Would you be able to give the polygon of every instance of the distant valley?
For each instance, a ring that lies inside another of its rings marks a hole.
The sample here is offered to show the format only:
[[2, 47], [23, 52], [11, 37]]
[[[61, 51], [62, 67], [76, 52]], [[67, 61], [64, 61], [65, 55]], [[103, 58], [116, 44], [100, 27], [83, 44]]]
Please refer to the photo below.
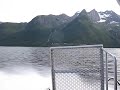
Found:
[[0, 46], [45, 46], [47, 47], [52, 46], [79, 45], [101, 44], [105, 45], [103, 46], [105, 47], [120, 47], [120, 15], [117, 14], [113, 11], [98, 12], [94, 9], [88, 13], [85, 9], [80, 12], [77, 12], [72, 16], [71, 17], [66, 15], [66, 14], [55, 15], [49, 14], [51, 15], [39, 15], [32, 19], [30, 22], [26, 23], [20, 23], [4, 22], [0, 22]]

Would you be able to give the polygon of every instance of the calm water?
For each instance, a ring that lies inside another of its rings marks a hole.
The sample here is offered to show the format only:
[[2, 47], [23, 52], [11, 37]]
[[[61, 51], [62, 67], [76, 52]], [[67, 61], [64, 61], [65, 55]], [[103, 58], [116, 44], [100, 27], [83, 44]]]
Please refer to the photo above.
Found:
[[[46, 90], [47, 88], [51, 88], [51, 78], [50, 67], [50, 63], [49, 48], [35, 47], [0, 47], [0, 90]], [[120, 81], [120, 72], [119, 74], [120, 66], [120, 48], [115, 48], [113, 49], [105, 49], [108, 51], [112, 53], [117, 56], [118, 64], [118, 77]]]

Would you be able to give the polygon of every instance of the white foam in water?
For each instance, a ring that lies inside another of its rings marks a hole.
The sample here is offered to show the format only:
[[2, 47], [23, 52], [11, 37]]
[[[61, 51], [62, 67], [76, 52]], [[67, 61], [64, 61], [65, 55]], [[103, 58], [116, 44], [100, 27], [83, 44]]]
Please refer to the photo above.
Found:
[[[47, 88], [50, 88], [52, 90], [51, 87], [51, 79], [50, 75], [45, 76], [39, 75], [41, 74], [36, 71], [36, 70], [29, 68], [16, 68], [16, 69], [14, 68], [11, 74], [10, 71], [6, 72], [0, 71], [0, 90], [47, 90]], [[109, 90], [113, 90], [113, 88], [109, 87]], [[13, 73], [14, 72], [16, 73]]]
[[109, 87], [108, 86], [108, 90], [115, 90], [113, 88]]
[[40, 76], [37, 72], [33, 71], [25, 70], [28, 71], [23, 73], [25, 74], [12, 74], [6, 73], [1, 71], [0, 74], [0, 90], [46, 90], [46, 89], [51, 87], [51, 83], [50, 78], [51, 80], [50, 74], [48, 77]]

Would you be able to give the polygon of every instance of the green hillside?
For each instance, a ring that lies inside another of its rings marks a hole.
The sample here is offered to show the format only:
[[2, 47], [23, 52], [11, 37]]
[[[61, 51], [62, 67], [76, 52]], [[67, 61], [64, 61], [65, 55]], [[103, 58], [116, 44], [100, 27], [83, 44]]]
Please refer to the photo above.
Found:
[[2, 40], [2, 39], [7, 37], [17, 32], [24, 30], [25, 27], [27, 23], [1, 23], [0, 26], [0, 40]]
[[89, 45], [92, 44], [103, 44], [105, 48], [106, 47], [120, 47], [120, 26], [116, 26], [116, 24], [112, 24], [108, 25], [107, 23], [94, 23], [89, 17], [86, 11], [84, 9], [80, 14], [76, 14], [76, 16], [71, 17], [71, 18], [66, 15], [63, 14], [59, 15], [44, 15], [38, 16], [34, 18], [28, 23], [1, 23], [0, 26], [0, 45], [3, 46], [47, 46], [72, 45], [81, 45], [85, 44]]
[[64, 43], [68, 43], [79, 44], [77, 45], [82, 44], [104, 44], [105, 47], [111, 47], [116, 46], [116, 47], [120, 45], [117, 42], [108, 31], [104, 30], [102, 29], [104, 28], [99, 29], [101, 28], [96, 28], [87, 15], [87, 13], [84, 9], [76, 19], [75, 19], [70, 23], [62, 30], [64, 34]]

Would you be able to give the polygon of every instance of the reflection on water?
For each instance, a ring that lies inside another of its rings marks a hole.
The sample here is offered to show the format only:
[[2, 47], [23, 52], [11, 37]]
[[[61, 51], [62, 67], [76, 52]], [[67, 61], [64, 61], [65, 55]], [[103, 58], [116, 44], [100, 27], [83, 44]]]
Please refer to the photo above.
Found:
[[[51, 80], [50, 63], [49, 48], [33, 47], [0, 47], [0, 90], [46, 90], [47, 88], [51, 88]], [[120, 49], [106, 49], [117, 56], [118, 62], [120, 61], [119, 52], [120, 54]], [[76, 74], [76, 78], [78, 78], [78, 77]], [[110, 89], [108, 90], [112, 90], [114, 89]], [[120, 75], [119, 73], [118, 76]], [[83, 82], [85, 81], [84, 79]], [[76, 79], [78, 80], [80, 79]], [[88, 83], [87, 81], [86, 83]], [[93, 82], [92, 84], [94, 84]], [[110, 86], [109, 88], [111, 88]]]

